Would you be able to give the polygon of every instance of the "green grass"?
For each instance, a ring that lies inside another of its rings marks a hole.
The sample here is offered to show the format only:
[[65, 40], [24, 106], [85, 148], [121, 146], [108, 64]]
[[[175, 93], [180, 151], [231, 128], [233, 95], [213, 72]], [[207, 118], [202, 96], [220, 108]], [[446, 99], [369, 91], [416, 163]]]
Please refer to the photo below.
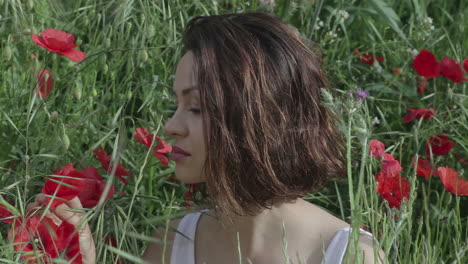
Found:
[[[445, 131], [456, 144], [449, 155], [435, 158], [436, 166], [451, 166], [463, 176], [467, 167], [454, 158], [453, 153], [457, 152], [468, 159], [468, 110], [466, 83], [455, 84], [441, 76], [429, 81], [429, 89], [422, 95], [416, 94], [417, 76], [411, 65], [411, 51], [425, 48], [434, 53], [439, 61], [444, 55], [459, 61], [468, 56], [467, 7], [464, 1], [415, 0], [411, 1], [300, 1], [277, 0], [274, 10], [261, 6], [255, 1], [230, 1], [230, 6], [218, 1], [160, 1], [140, 0], [118, 1], [21, 1], [0, 0], [0, 192], [6, 200], [15, 202], [18, 215], [23, 215], [26, 205], [33, 201], [53, 168], [60, 168], [70, 162], [98, 166], [92, 151], [102, 144], [113, 157], [117, 157], [134, 176], [127, 187], [107, 175], [117, 188], [116, 196], [103, 206], [89, 210], [88, 214], [97, 246], [98, 263], [114, 263], [117, 256], [122, 260], [138, 263], [154, 230], [176, 214], [184, 215], [183, 195], [189, 187], [166, 180], [174, 171], [174, 163], [168, 168], [161, 165], [131, 137], [135, 127], [145, 127], [162, 136], [161, 127], [170, 116], [173, 97], [170, 93], [177, 63], [181, 56], [181, 32], [190, 18], [200, 15], [259, 10], [273, 12], [320, 46], [334, 87], [343, 95], [359, 87], [372, 93], [361, 106], [349, 100], [341, 101], [336, 98], [328, 103], [340, 116], [342, 129], [347, 138], [348, 178], [328, 184], [320, 193], [311, 193], [306, 199], [326, 209], [354, 226], [367, 225], [378, 239], [390, 263], [468, 263], [468, 199], [447, 192], [438, 178], [425, 179], [416, 175], [411, 166], [411, 157], [424, 155], [424, 144], [428, 137]], [[376, 193], [374, 176], [380, 168], [379, 162], [366, 154], [370, 139], [381, 140], [404, 168], [401, 174], [411, 182], [410, 202], [402, 206], [401, 210], [389, 209], [384, 200]], [[31, 39], [31, 33], [38, 33], [47, 28], [59, 29], [76, 35], [80, 51], [88, 52], [88, 57], [80, 64], [36, 46]], [[35, 81], [32, 70], [46, 68], [53, 72], [54, 90], [45, 101], [34, 96]], [[435, 107], [439, 113], [434, 119], [415, 121], [405, 125], [401, 121], [407, 107], [416, 108]], [[20, 257], [7, 242], [8, 225], [0, 222], [0, 262], [16, 263]], [[378, 68], [361, 63], [353, 53], [354, 49], [386, 57]], [[103, 241], [106, 234], [117, 238], [118, 249], [109, 248]], [[340, 22], [338, 10], [345, 10], [350, 16]], [[31, 53], [36, 53], [41, 61], [30, 61]], [[402, 75], [392, 75], [391, 70], [399, 68]], [[432, 18], [433, 30], [425, 18]], [[380, 124], [372, 124], [376, 117]]]

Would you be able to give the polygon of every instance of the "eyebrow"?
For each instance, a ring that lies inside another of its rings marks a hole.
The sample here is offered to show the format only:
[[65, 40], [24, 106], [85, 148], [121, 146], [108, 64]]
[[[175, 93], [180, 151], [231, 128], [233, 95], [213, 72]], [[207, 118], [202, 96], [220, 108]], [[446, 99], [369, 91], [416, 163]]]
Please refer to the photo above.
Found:
[[[182, 90], [182, 95], [183, 97], [190, 93], [191, 92], [195, 90], [197, 90], [199, 89], [195, 86], [191, 86], [189, 87], [188, 87]], [[175, 95], [175, 91], [173, 90], [172, 91]]]

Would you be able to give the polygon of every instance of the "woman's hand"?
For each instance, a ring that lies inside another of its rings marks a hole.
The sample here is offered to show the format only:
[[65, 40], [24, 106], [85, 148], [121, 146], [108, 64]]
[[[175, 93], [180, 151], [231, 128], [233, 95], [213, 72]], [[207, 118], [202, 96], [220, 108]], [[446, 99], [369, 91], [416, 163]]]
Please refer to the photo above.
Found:
[[[71, 209], [82, 209], [83, 207], [78, 197], [75, 198], [65, 203], [61, 204], [54, 209], [50, 208], [52, 212], [50, 212], [45, 216], [52, 218], [55, 223], [59, 224], [63, 221], [65, 221], [75, 226], [75, 227], [79, 232], [79, 241], [83, 264], [96, 264], [96, 250], [95, 245], [89, 225], [82, 226], [81, 222], [83, 218], [83, 213], [80, 213], [69, 211]], [[43, 206], [47, 205], [47, 200], [44, 194], [40, 194], [36, 196], [35, 202], [28, 205], [27, 208], [27, 212]]]

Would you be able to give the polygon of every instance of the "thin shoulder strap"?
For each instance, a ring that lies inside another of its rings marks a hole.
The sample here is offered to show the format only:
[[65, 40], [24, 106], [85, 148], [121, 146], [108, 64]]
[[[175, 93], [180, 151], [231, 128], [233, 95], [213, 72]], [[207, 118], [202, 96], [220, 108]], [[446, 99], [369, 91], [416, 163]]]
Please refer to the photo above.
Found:
[[[351, 227], [345, 227], [337, 232], [331, 241], [327, 249], [324, 257], [321, 263], [324, 264], [341, 264], [346, 251], [349, 239], [349, 235], [351, 232]], [[372, 234], [360, 228], [361, 235], [367, 235], [373, 237]]]
[[[201, 214], [201, 212], [195, 212], [185, 215], [179, 223], [177, 230], [189, 238], [189, 239], [183, 236], [178, 233], [176, 233], [172, 249], [171, 258], [170, 264], [195, 264], [195, 255], [194, 246], [196, 230], [197, 224]], [[202, 210], [203, 212], [207, 210]]]

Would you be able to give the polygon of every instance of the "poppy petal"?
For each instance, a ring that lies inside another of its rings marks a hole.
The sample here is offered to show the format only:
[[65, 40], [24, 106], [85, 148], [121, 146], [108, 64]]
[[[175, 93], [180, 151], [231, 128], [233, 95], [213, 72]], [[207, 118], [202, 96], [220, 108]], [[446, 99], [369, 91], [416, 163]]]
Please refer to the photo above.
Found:
[[61, 51], [60, 54], [64, 55], [73, 61], [77, 62], [81, 62], [82, 61], [86, 58], [87, 54], [81, 51], [74, 49], [68, 49], [70, 50]]
[[464, 75], [460, 65], [454, 60], [450, 58], [446, 57], [443, 57], [440, 64], [440, 72], [442, 76], [451, 80], [456, 83], [460, 83], [460, 82], [464, 81]]
[[439, 167], [438, 169], [437, 167], [438, 174], [446, 190], [454, 194], [464, 196], [468, 196], [468, 180], [466, 180], [460, 177], [457, 171], [449, 167]]
[[412, 65], [415, 70], [418, 74], [418, 75], [423, 76], [429, 78], [434, 78], [440, 75], [440, 70], [439, 65], [436, 58], [434, 54], [425, 49], [424, 49], [420, 51], [420, 52], [415, 58], [412, 63]]

